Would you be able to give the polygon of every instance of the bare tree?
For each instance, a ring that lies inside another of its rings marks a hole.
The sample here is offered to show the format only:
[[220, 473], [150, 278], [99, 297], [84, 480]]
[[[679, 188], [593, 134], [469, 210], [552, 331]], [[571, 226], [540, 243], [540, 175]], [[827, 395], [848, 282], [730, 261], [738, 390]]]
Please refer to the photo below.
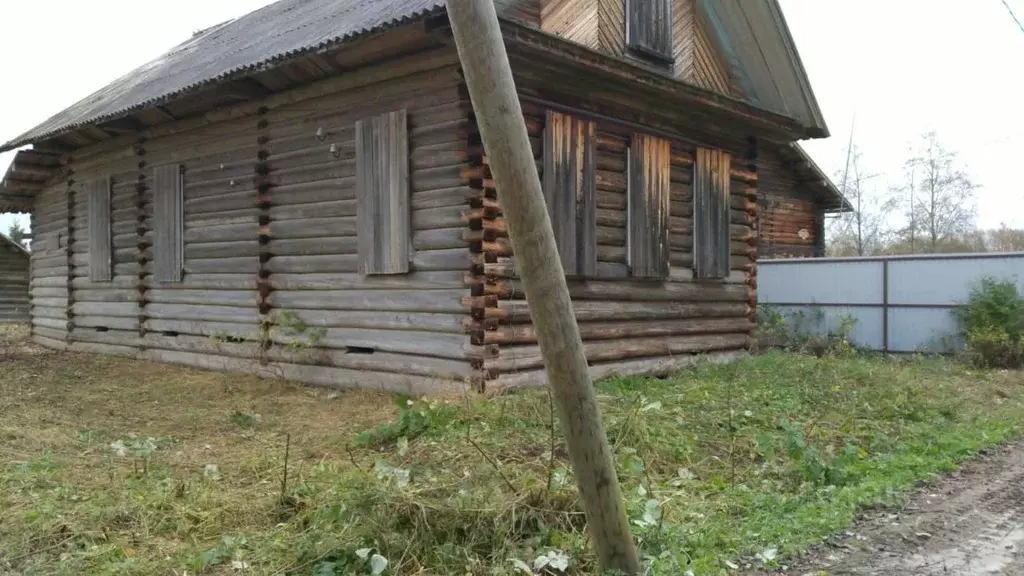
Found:
[[1011, 228], [1003, 222], [998, 229], [990, 230], [986, 233], [986, 243], [990, 251], [999, 252], [1005, 252], [1024, 251], [1024, 229], [1017, 229]]
[[27, 232], [17, 220], [15, 220], [8, 229], [7, 235], [9, 238], [23, 247], [28, 248], [28, 241], [26, 237]]
[[871, 184], [872, 175], [864, 174], [862, 170], [861, 153], [855, 145], [851, 144], [848, 153], [847, 167], [839, 179], [842, 192], [852, 206], [852, 211], [844, 213], [831, 224], [830, 256], [864, 256], [877, 253], [883, 246], [886, 221], [885, 214], [888, 201], [878, 196]]
[[909, 241], [911, 253], [921, 250], [933, 253], [947, 250], [955, 245], [963, 246], [962, 240], [973, 231], [976, 212], [975, 196], [977, 188], [967, 173], [958, 163], [956, 154], [943, 146], [934, 131], [923, 135], [916, 151], [906, 163], [908, 181], [902, 189], [908, 226], [901, 233]]

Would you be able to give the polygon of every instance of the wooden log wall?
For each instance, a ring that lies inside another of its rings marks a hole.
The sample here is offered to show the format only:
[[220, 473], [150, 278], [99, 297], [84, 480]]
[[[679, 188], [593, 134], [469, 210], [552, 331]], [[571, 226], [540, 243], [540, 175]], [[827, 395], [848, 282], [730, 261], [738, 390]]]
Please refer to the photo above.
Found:
[[[68, 313], [70, 321], [69, 342], [76, 343], [107, 345], [122, 353], [130, 353], [140, 346], [140, 305], [137, 288], [139, 278], [148, 268], [148, 263], [140, 262], [138, 248], [139, 163], [132, 148], [123, 154], [103, 156], [72, 165], [74, 173], [70, 183], [69, 211], [71, 284], [69, 295]], [[90, 279], [90, 248], [89, 205], [86, 191], [90, 183], [108, 178], [110, 182], [110, 202], [111, 260], [112, 268], [111, 281], [94, 281]]]
[[758, 171], [761, 178], [758, 199], [760, 218], [758, 232], [760, 236], [759, 253], [765, 258], [819, 257], [824, 255], [822, 233], [824, 221], [824, 211], [811, 199], [810, 194], [796, 179], [793, 172], [770, 150], [762, 150], [758, 162]]
[[[37, 249], [33, 264], [33, 317], [37, 341], [53, 347], [132, 356], [222, 370], [242, 371], [323, 385], [374, 388], [414, 394], [464, 389], [482, 349], [470, 344], [465, 325], [464, 276], [469, 267], [468, 228], [463, 215], [483, 185], [480, 166], [471, 166], [471, 109], [459, 73], [454, 48], [425, 54], [414, 69], [381, 65], [331, 81], [331, 88], [302, 98], [277, 97], [273, 105], [200, 123], [136, 142], [81, 150], [65, 160], [73, 176], [41, 194], [36, 212]], [[366, 276], [357, 273], [354, 126], [357, 119], [404, 108], [409, 114], [412, 261], [408, 275]], [[156, 282], [152, 275], [152, 168], [174, 164], [184, 167], [184, 272], [182, 282]], [[112, 282], [89, 282], [87, 207], [78, 193], [83, 181], [111, 177], [114, 272]]]
[[[444, 387], [454, 387], [470, 377], [470, 351], [463, 327], [463, 275], [470, 265], [462, 213], [470, 196], [474, 174], [470, 166], [467, 136], [471, 110], [454, 65], [413, 74], [362, 90], [344, 92], [275, 109], [268, 113], [267, 163], [271, 197], [265, 261], [269, 294], [264, 312], [276, 319], [270, 361], [301, 363], [324, 363], [345, 370], [357, 370], [365, 384], [398, 390], [412, 382], [419, 388], [429, 387], [432, 380]], [[355, 124], [358, 120], [401, 109], [407, 109], [410, 165], [412, 259], [408, 274], [361, 276], [357, 241]]]
[[31, 221], [31, 229], [33, 234], [30, 271], [31, 325], [33, 341], [50, 347], [59, 348], [64, 346], [68, 336], [69, 324], [68, 310], [69, 290], [71, 282], [68, 265], [70, 257], [69, 249], [68, 212], [69, 187], [65, 180], [59, 180], [40, 191], [37, 195]]
[[30, 319], [29, 278], [30, 259], [27, 253], [14, 246], [9, 241], [2, 241], [0, 245], [0, 323], [28, 323]]
[[[745, 352], [753, 325], [753, 308], [756, 303], [756, 236], [753, 229], [756, 215], [756, 174], [740, 153], [731, 181], [732, 231], [732, 273], [726, 279], [694, 282], [692, 270], [693, 165], [695, 148], [673, 142], [670, 199], [670, 275], [667, 281], [632, 280], [626, 261], [627, 194], [626, 169], [631, 132], [619, 126], [598, 122], [597, 175], [598, 270], [595, 279], [569, 279], [570, 291], [593, 375], [658, 373], [691, 362], [695, 354], [707, 353], [728, 359]], [[472, 342], [489, 350], [483, 359], [476, 362], [483, 387], [489, 391], [514, 386], [543, 384], [545, 376], [528, 306], [517, 275], [515, 257], [508, 242], [500, 205], [488, 188], [479, 200], [481, 208], [472, 212], [471, 228], [481, 230], [480, 243], [472, 248], [475, 264], [467, 280], [473, 291], [466, 304], [472, 309]], [[540, 169], [545, 115], [543, 108], [526, 102], [524, 109], [528, 131]]]

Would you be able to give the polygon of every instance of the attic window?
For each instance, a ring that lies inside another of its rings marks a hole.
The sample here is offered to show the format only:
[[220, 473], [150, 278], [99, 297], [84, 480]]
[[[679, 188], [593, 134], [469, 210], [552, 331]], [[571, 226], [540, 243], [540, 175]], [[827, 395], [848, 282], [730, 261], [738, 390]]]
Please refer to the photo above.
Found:
[[628, 48], [639, 56], [665, 64], [673, 64], [672, 12], [671, 8], [672, 0], [626, 0], [626, 43]]

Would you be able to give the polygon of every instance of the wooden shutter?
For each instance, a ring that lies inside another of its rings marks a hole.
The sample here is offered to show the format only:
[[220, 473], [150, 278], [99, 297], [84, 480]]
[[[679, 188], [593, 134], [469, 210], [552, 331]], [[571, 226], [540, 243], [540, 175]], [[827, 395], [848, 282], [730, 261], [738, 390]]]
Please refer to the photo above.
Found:
[[629, 156], [628, 191], [628, 249], [629, 263], [632, 276], [643, 278], [664, 278], [668, 277], [670, 249], [668, 236], [671, 162], [670, 141], [643, 134], [633, 135]]
[[571, 276], [590, 277], [596, 275], [597, 259], [596, 220], [596, 126], [594, 122], [573, 117], [569, 115], [548, 111], [546, 118], [544, 153], [544, 191], [548, 210], [553, 226], [562, 264], [566, 274]]
[[153, 175], [154, 208], [153, 245], [154, 278], [158, 282], [181, 282], [184, 265], [183, 227], [184, 212], [183, 207], [183, 179], [181, 166], [175, 164], [154, 168]]
[[86, 200], [88, 205], [89, 271], [90, 280], [96, 282], [112, 281], [112, 254], [111, 201], [111, 186], [109, 177], [100, 180], [92, 181], [85, 184]]
[[730, 168], [731, 160], [730, 155], [720, 150], [697, 148], [694, 172], [694, 255], [693, 262], [695, 278], [721, 278], [729, 275], [730, 263]]
[[360, 272], [367, 275], [408, 273], [411, 256], [407, 117], [405, 109], [358, 121], [355, 129], [356, 153], [357, 228]]
[[671, 10], [672, 0], [626, 0], [627, 44], [629, 48], [640, 53], [669, 63], [673, 61], [672, 15]]

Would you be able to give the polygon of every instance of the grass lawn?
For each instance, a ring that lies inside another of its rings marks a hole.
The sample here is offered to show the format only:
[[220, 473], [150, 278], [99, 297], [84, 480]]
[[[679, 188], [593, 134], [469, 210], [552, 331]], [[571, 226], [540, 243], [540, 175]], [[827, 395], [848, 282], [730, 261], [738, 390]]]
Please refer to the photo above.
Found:
[[[487, 401], [476, 398], [409, 400], [362, 392], [343, 393], [109, 357], [49, 352], [24, 343], [24, 334], [7, 330], [0, 351], [0, 574], [373, 574], [521, 574], [542, 555], [552, 562], [538, 574], [590, 574], [596, 570], [560, 435], [552, 433], [549, 399], [545, 390], [528, 390]], [[896, 505], [916, 481], [953, 469], [958, 461], [1019, 434], [1024, 423], [1024, 376], [1016, 372], [978, 372], [941, 359], [886, 360], [859, 356], [815, 357], [771, 353], [727, 366], [699, 366], [666, 380], [624, 379], [600, 384], [601, 403], [636, 535], [650, 574], [721, 574], [749, 567], [775, 566], [851, 523], [860, 508]]]

